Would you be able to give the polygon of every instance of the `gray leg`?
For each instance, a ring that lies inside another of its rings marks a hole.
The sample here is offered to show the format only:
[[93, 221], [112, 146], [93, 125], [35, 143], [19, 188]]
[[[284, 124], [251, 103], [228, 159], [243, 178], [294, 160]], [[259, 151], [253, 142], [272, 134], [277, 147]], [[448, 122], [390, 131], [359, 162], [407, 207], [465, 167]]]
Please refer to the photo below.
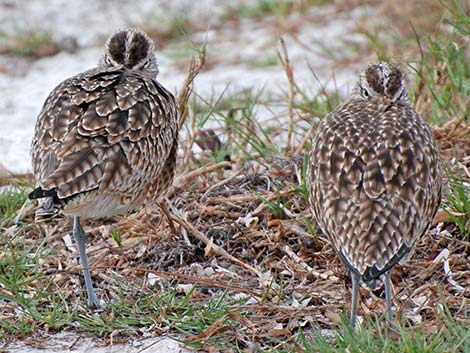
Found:
[[386, 316], [387, 324], [389, 328], [394, 329], [392, 310], [391, 288], [391, 270], [390, 270], [386, 272], [384, 282], [385, 291], [386, 307]]
[[359, 287], [360, 277], [357, 275], [351, 272], [352, 288], [352, 292], [351, 307], [350, 318], [351, 326], [354, 330], [356, 324], [357, 312], [357, 307], [359, 296]]
[[97, 308], [100, 308], [100, 303], [95, 294], [92, 284], [88, 263], [85, 247], [86, 234], [81, 226], [79, 221], [79, 217], [75, 216], [74, 219], [74, 224], [73, 231], [78, 247], [79, 255], [80, 259], [80, 263], [83, 268], [83, 272], [85, 281], [85, 284], [88, 296], [88, 302], [89, 306], [93, 306]]

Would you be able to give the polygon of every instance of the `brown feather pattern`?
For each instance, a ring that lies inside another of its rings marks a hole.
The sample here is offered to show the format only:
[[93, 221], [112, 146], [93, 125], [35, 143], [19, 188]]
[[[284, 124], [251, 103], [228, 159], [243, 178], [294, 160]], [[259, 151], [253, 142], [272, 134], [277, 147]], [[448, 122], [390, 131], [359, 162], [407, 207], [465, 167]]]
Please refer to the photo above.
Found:
[[[32, 147], [33, 170], [37, 186], [43, 191], [56, 190], [56, 205], [64, 214], [87, 217], [101, 217], [131, 211], [146, 201], [161, 197], [172, 181], [175, 167], [178, 131], [177, 107], [174, 96], [156, 81], [157, 69], [149, 73], [132, 67], [140, 67], [146, 62], [139, 62], [153, 46], [146, 36], [138, 32], [118, 32], [108, 43], [109, 58], [104, 58], [102, 62], [115, 61], [108, 65], [104, 64], [62, 82], [48, 97], [38, 117]], [[154, 64], [153, 52], [148, 61]]]
[[[386, 85], [372, 89], [380, 94], [371, 97], [367, 91], [366, 97], [355, 96], [323, 119], [313, 135], [307, 174], [307, 181], [310, 197], [310, 203], [314, 218], [350, 270], [357, 274], [371, 287], [375, 287], [377, 279], [410, 252], [419, 238], [426, 232], [439, 206], [441, 195], [441, 184], [437, 149], [429, 126], [407, 103], [391, 100], [397, 93], [396, 75]], [[366, 70], [366, 78], [378, 87], [384, 79], [375, 72]]]

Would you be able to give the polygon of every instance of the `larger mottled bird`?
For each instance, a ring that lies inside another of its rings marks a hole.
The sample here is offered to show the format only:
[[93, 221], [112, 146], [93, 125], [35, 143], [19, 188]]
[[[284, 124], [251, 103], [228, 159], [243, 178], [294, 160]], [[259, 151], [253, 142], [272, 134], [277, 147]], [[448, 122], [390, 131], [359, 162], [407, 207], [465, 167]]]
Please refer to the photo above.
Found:
[[355, 326], [360, 280], [373, 289], [384, 280], [388, 324], [392, 325], [391, 272], [393, 266], [412, 253], [415, 244], [427, 230], [439, 206], [441, 197], [441, 180], [438, 159], [438, 151], [429, 126], [410, 105], [402, 71], [391, 63], [379, 62], [367, 66], [361, 73], [350, 99], [324, 118], [313, 134], [307, 174], [307, 179], [311, 209], [316, 222], [326, 235], [351, 274], [352, 284], [351, 325]]
[[178, 129], [177, 105], [174, 96], [156, 80], [158, 69], [152, 40], [143, 32], [135, 29], [125, 29], [117, 32], [108, 39], [105, 52], [100, 59], [97, 67], [65, 80], [54, 89], [45, 102], [37, 120], [32, 146], [32, 165], [37, 188], [28, 196], [32, 199], [41, 199], [36, 214], [36, 220], [42, 220], [59, 213], [74, 217], [74, 236], [78, 245], [80, 260], [83, 269], [89, 305], [99, 307], [100, 303], [93, 289], [85, 248], [85, 234], [78, 218], [98, 218], [131, 212], [151, 200], [155, 200], [162, 196], [173, 181], [176, 160]]

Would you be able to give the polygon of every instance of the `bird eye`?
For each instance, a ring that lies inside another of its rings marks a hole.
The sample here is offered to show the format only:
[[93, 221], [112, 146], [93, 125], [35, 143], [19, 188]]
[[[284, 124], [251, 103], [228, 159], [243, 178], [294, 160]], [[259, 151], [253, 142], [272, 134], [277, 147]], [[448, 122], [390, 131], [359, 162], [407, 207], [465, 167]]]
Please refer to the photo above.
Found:
[[107, 54], [105, 57], [105, 61], [107, 63], [105, 64], [112, 65], [112, 63], [110, 58]]
[[368, 97], [370, 96], [368, 90], [364, 88], [362, 89], [362, 93], [364, 97]]

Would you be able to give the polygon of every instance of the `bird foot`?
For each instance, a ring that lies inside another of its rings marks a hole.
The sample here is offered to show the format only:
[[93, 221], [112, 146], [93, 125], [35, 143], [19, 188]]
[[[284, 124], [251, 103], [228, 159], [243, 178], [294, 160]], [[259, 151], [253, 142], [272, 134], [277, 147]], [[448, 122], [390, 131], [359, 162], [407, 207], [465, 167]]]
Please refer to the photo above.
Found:
[[88, 306], [93, 309], [102, 309], [104, 304], [105, 304], [104, 301], [101, 300], [96, 297], [96, 295], [91, 295], [93, 296], [89, 296], [88, 301]]

